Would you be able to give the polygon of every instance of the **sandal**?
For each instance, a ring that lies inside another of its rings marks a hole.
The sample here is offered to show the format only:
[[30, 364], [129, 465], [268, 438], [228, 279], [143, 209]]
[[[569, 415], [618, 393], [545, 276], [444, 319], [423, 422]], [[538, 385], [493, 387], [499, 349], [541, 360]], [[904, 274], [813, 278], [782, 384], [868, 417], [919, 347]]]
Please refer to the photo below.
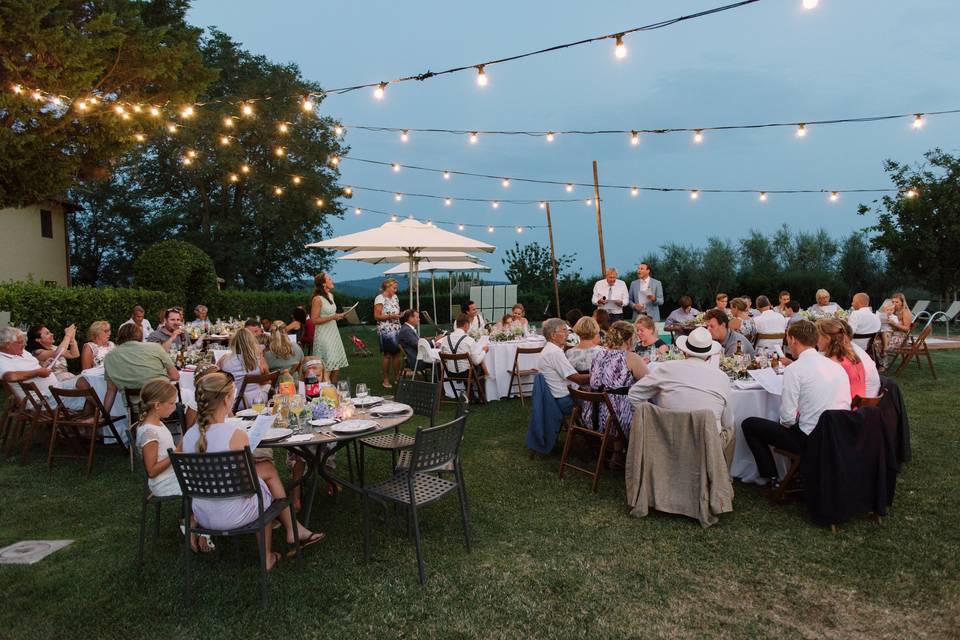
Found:
[[[217, 548], [210, 536], [206, 534], [190, 534], [196, 539], [191, 539], [191, 549], [196, 553], [211, 553]], [[179, 528], [182, 536], [187, 534], [185, 526], [181, 524]]]
[[[320, 542], [325, 539], [325, 533], [321, 532], [314, 532], [305, 540], [300, 540], [300, 549], [304, 550], [309, 547]], [[296, 555], [297, 550], [294, 547], [287, 552], [287, 557], [292, 557]]]
[[386, 381], [384, 381], [381, 383], [383, 388], [388, 389], [394, 388], [393, 387], [393, 386], [390, 382]]
[[278, 552], [271, 552], [270, 557], [273, 561], [272, 563], [268, 563], [266, 570], [269, 572], [276, 568], [277, 564], [279, 563], [283, 556]]

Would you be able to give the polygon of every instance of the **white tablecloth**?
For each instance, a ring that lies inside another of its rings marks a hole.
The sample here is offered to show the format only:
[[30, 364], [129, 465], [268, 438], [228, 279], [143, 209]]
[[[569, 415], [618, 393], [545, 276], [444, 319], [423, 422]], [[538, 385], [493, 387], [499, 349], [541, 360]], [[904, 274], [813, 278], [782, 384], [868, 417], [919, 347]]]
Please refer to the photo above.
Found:
[[[489, 342], [489, 349], [483, 360], [489, 375], [486, 379], [485, 388], [486, 397], [488, 401], [498, 400], [507, 396], [516, 352], [519, 347], [532, 348], [544, 346], [545, 340], [538, 336], [510, 342]], [[524, 354], [519, 361], [520, 370], [538, 368], [539, 354]], [[439, 349], [434, 349], [430, 352], [439, 363]], [[449, 385], [445, 384], [444, 393], [448, 396], [453, 397]]]
[[[730, 404], [734, 417], [736, 437], [736, 446], [731, 468], [731, 476], [747, 483], [752, 483], [757, 481], [759, 477], [755, 459], [744, 438], [741, 427], [744, 420], [750, 417], [761, 417], [776, 421], [779, 415], [780, 397], [773, 395], [762, 389], [753, 389], [749, 390], [731, 389]], [[782, 475], [785, 471], [784, 460], [779, 456], [775, 456]]]

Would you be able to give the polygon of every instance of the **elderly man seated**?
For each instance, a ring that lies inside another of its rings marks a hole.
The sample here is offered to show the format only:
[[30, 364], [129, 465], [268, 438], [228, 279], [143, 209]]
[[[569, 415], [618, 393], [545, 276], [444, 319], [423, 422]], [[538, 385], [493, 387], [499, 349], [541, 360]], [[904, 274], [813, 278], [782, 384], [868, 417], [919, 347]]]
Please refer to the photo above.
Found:
[[564, 415], [568, 415], [572, 411], [573, 403], [569, 395], [569, 385], [589, 384], [590, 373], [579, 374], [567, 358], [563, 350], [569, 331], [563, 321], [557, 318], [551, 318], [544, 322], [542, 329], [546, 343], [539, 357], [538, 370], [543, 376], [551, 395], [557, 402]]
[[[847, 321], [854, 335], [866, 335], [879, 333], [881, 329], [881, 323], [880, 319], [870, 306], [870, 299], [868, 294], [864, 292], [857, 292], [852, 299], [852, 311], [848, 316]], [[862, 349], [866, 349], [870, 341], [869, 337], [865, 338], [857, 338], [852, 341]]]
[[[15, 395], [19, 398], [23, 397], [19, 385], [14, 383], [29, 382], [34, 384], [53, 406], [52, 388], [70, 389], [88, 387], [87, 382], [81, 378], [76, 378], [59, 381], [49, 368], [42, 367], [36, 357], [24, 350], [26, 339], [25, 333], [14, 327], [0, 327], [0, 377], [11, 386]], [[76, 409], [83, 403], [81, 398], [79, 403], [68, 403], [68, 407], [77, 404]]]
[[627, 397], [635, 407], [644, 401], [650, 401], [662, 408], [679, 411], [709, 410], [715, 413], [718, 432], [722, 434], [726, 432], [724, 451], [728, 466], [732, 461], [735, 442], [733, 414], [729, 403], [730, 381], [726, 374], [710, 362], [711, 357], [722, 352], [721, 344], [713, 340], [707, 329], [699, 326], [687, 336], [678, 336], [676, 345], [685, 355], [685, 359], [662, 362], [650, 366], [650, 372], [631, 387]]

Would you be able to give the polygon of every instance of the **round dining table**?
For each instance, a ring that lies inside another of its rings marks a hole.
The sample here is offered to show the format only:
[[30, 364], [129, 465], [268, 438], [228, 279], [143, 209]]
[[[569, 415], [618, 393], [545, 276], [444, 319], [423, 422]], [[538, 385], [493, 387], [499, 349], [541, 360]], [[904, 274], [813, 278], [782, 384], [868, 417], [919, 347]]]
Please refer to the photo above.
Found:
[[304, 434], [293, 434], [282, 439], [260, 443], [259, 447], [282, 449], [289, 451], [301, 458], [308, 464], [303, 477], [294, 485], [307, 488], [301, 514], [301, 520], [305, 526], [309, 526], [310, 519], [319, 479], [323, 478], [330, 485], [341, 485], [359, 494], [363, 492], [363, 471], [359, 468], [360, 484], [355, 484], [352, 477], [348, 480], [331, 473], [326, 464], [327, 460], [338, 451], [355, 443], [360, 439], [390, 430], [396, 430], [413, 416], [413, 409], [408, 407], [405, 412], [385, 416], [377, 415], [377, 406], [364, 410], [355, 409], [352, 420], [371, 420], [377, 423], [376, 427], [362, 432], [346, 433], [338, 433], [335, 429], [336, 425], [325, 427], [313, 427], [308, 424]]

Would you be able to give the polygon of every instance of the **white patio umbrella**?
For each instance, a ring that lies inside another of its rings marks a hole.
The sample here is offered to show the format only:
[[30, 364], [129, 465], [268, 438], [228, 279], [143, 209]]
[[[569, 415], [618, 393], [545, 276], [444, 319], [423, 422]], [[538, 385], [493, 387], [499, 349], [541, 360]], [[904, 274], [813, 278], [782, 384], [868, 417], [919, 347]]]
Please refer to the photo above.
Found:
[[[422, 263], [430, 263], [437, 260], [449, 261], [454, 260], [473, 264], [480, 260], [474, 256], [465, 252], [443, 251], [424, 251], [413, 254], [414, 266], [413, 275], [419, 285], [419, 272], [425, 269], [420, 268]], [[338, 258], [340, 260], [362, 261], [373, 264], [389, 263], [409, 263], [409, 255], [399, 251], [361, 251], [352, 252]], [[408, 281], [410, 287], [411, 307], [414, 293], [414, 287], [412, 281]], [[417, 286], [416, 293], [416, 305], [419, 309], [419, 286]], [[403, 273], [407, 270], [405, 264], [398, 273]]]
[[495, 252], [496, 247], [474, 239], [438, 228], [431, 223], [420, 222], [412, 218], [394, 222], [388, 222], [375, 228], [305, 245], [311, 248], [337, 249], [349, 251], [361, 250], [370, 251], [400, 251], [407, 255], [408, 269], [411, 285], [411, 306], [414, 299], [414, 272], [416, 265], [415, 254], [427, 251]]
[[[419, 271], [429, 271], [431, 275], [431, 287], [433, 298], [433, 314], [434, 323], [438, 321], [436, 302], [435, 279], [435, 272], [490, 271], [490, 267], [480, 262], [456, 261], [437, 261], [428, 263], [419, 267]], [[404, 265], [398, 265], [384, 271], [384, 275], [396, 275], [405, 273]], [[450, 304], [452, 307], [452, 292], [453, 284], [451, 280], [450, 284], [449, 295]]]

